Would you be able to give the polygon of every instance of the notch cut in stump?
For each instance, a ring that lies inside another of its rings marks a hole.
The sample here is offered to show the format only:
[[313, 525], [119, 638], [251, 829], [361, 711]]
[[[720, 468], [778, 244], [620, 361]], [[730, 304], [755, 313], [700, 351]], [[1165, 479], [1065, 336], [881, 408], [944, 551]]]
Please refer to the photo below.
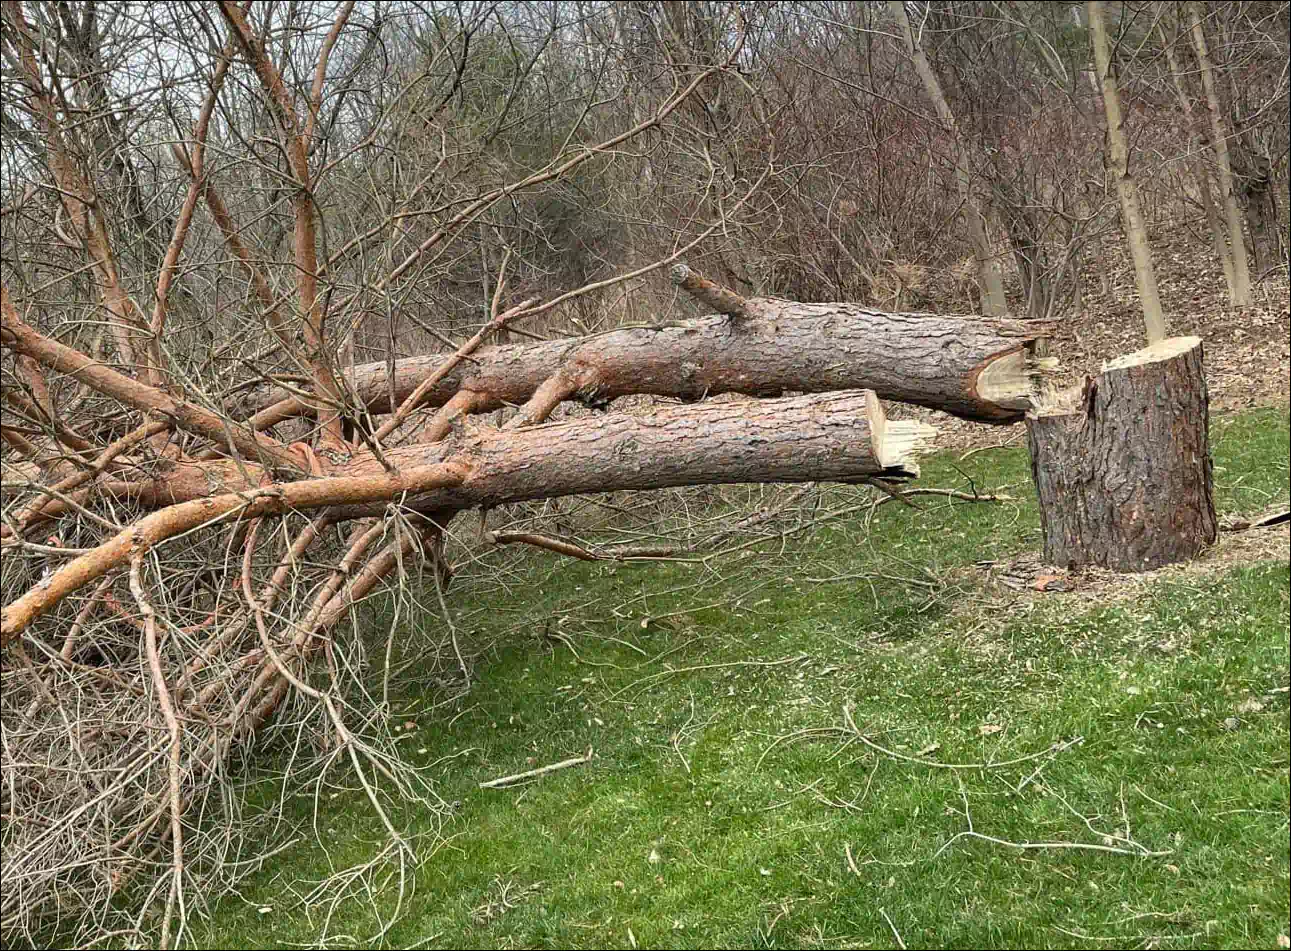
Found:
[[1170, 338], [1105, 364], [1100, 375], [1028, 413], [1027, 426], [1032, 472], [1038, 494], [1046, 562], [1067, 567], [1096, 565], [1123, 572], [1145, 571], [1193, 558], [1216, 539], [1218, 530], [1213, 498], [1213, 469], [1208, 440], [1208, 397], [1203, 370], [1203, 347], [1198, 337]]

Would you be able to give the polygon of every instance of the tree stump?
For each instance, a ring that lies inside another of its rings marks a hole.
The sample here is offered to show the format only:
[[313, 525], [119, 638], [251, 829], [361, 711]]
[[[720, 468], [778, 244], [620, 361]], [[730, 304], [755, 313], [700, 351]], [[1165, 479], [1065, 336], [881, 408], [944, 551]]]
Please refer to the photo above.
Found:
[[1202, 343], [1198, 337], [1172, 338], [1105, 364], [1100, 375], [1028, 414], [1027, 425], [1032, 472], [1038, 494], [1046, 562], [1067, 567], [1097, 565], [1123, 572], [1143, 571], [1191, 559], [1216, 539], [1218, 529], [1213, 500], [1213, 469], [1208, 440], [1208, 396], [1203, 372]]

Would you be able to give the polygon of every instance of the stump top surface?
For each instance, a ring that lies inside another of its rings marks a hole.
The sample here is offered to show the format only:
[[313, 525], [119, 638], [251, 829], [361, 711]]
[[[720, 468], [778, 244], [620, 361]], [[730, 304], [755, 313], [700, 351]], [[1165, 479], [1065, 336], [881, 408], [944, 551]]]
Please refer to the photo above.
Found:
[[1103, 364], [1101, 373], [1170, 359], [1188, 351], [1201, 344], [1201, 338], [1196, 336], [1179, 336], [1165, 339], [1140, 350], [1118, 357]]

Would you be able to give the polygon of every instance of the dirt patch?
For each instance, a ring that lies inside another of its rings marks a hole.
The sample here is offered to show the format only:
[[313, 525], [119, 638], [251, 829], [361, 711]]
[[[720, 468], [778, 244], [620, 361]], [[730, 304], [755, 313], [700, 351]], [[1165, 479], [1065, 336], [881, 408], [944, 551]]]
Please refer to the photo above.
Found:
[[1041, 602], [1070, 606], [1075, 613], [1083, 613], [1095, 605], [1122, 602], [1141, 597], [1146, 588], [1162, 581], [1203, 579], [1217, 575], [1239, 565], [1268, 560], [1285, 562], [1291, 559], [1291, 525], [1285, 522], [1273, 527], [1221, 532], [1218, 541], [1195, 560], [1137, 574], [1122, 574], [1099, 568], [1087, 568], [1074, 571], [1045, 564], [1038, 553], [1026, 553], [1006, 562], [983, 562], [957, 570], [955, 580], [980, 589], [980, 598], [963, 600], [953, 613], [963, 617], [998, 617], [1001, 623], [1008, 617], [1028, 612]]

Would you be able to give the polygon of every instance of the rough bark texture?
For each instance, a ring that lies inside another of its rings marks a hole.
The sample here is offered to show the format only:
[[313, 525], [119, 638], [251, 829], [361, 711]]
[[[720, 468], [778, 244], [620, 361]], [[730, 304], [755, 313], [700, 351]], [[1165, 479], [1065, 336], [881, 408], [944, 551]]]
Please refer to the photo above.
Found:
[[[850, 480], [876, 475], [903, 477], [917, 476], [914, 453], [936, 431], [916, 421], [887, 422], [877, 396], [867, 391], [752, 401], [735, 401], [666, 408], [644, 417], [616, 414], [507, 432], [483, 427], [458, 441], [451, 438], [439, 447], [418, 446], [422, 466], [442, 461], [469, 466], [471, 474], [458, 486], [407, 497], [405, 504], [418, 511], [435, 512], [577, 494], [709, 484]], [[378, 514], [382, 506], [340, 510], [341, 516]], [[429, 451], [439, 458], [424, 458]]]
[[[880, 397], [935, 408], [975, 421], [1004, 424], [1020, 421], [1031, 404], [1034, 391], [1026, 362], [1031, 347], [1054, 328], [1050, 322], [885, 313], [846, 303], [811, 304], [751, 298], [739, 319], [717, 316], [666, 326], [624, 329], [584, 338], [556, 340], [536, 345], [497, 347], [481, 352], [430, 390], [425, 403], [441, 406], [461, 390], [482, 394], [476, 413], [523, 403], [560, 369], [576, 383], [578, 397], [594, 402], [640, 393], [694, 400], [729, 392], [772, 397], [788, 391], [823, 392], [844, 389], [873, 389]], [[355, 392], [374, 414], [390, 411], [384, 362], [360, 365], [350, 374]], [[395, 400], [403, 400], [442, 363], [442, 355], [403, 360], [396, 370]], [[299, 413], [305, 408], [284, 391], [274, 391], [257, 404], [256, 425], [264, 426]]]
[[381, 515], [397, 497], [406, 508], [440, 517], [465, 508], [579, 494], [693, 485], [762, 482], [850, 481], [869, 476], [911, 477], [918, 474], [912, 455], [935, 430], [917, 421], [888, 422], [872, 390], [761, 401], [737, 401], [668, 408], [645, 418], [620, 414], [512, 431], [481, 428], [437, 443], [395, 448], [386, 459], [400, 474], [390, 474], [371, 457], [354, 460], [341, 476], [277, 485], [255, 485], [263, 472], [253, 465], [223, 467], [224, 483], [215, 483], [212, 466], [177, 468], [161, 476], [153, 490], [172, 506], [147, 517], [100, 546], [66, 564], [47, 580], [0, 611], [0, 644], [6, 643], [62, 598], [120, 566], [132, 554], [220, 516], [248, 518], [287, 511], [326, 508], [339, 519]]
[[1217, 537], [1208, 431], [1208, 402], [1199, 337], [1172, 338], [1108, 364], [1099, 376], [1086, 382], [1075, 407], [1057, 408], [1029, 416], [1027, 425], [1033, 475], [1039, 499], [1046, 562], [1066, 566], [1098, 565], [1120, 571], [1142, 571], [1193, 558]]

